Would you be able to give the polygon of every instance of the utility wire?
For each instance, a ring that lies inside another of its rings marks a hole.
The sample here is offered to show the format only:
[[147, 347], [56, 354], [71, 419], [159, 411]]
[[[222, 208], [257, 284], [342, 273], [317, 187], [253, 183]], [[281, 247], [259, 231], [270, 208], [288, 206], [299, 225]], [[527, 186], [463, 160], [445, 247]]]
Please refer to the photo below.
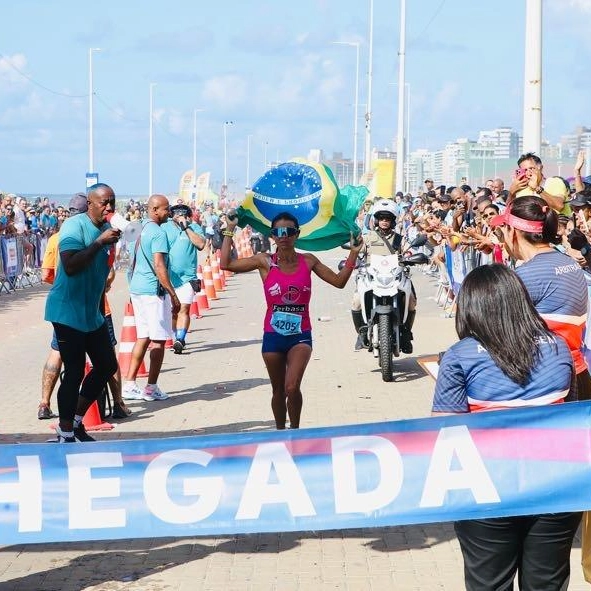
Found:
[[0, 59], [4, 59], [7, 64], [15, 71], [30, 82], [35, 85], [55, 95], [61, 96], [69, 98], [88, 98], [88, 93], [81, 95], [74, 95], [60, 92], [52, 89], [40, 83], [25, 73], [13, 64], [9, 58], [0, 53]]
[[421, 32], [408, 43], [408, 45], [412, 45], [418, 41], [419, 41], [429, 28], [430, 26], [437, 17], [440, 12], [445, 4], [446, 0], [442, 0], [431, 18], [427, 23]]

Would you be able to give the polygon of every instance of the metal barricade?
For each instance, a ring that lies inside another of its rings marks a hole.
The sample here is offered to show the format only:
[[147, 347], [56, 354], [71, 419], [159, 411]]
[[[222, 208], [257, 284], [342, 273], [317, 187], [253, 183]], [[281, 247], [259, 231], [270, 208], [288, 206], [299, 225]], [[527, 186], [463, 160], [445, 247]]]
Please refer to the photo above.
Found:
[[4, 292], [10, 293], [22, 288], [38, 285], [41, 281], [41, 265], [47, 242], [47, 238], [41, 234], [32, 235], [0, 236], [0, 294]]

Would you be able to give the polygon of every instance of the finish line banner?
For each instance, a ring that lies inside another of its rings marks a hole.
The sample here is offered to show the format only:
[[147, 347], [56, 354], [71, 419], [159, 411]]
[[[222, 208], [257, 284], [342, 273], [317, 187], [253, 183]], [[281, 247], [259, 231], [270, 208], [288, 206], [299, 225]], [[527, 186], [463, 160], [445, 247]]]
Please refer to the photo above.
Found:
[[211, 535], [375, 527], [591, 509], [591, 401], [534, 408], [337, 427], [239, 434], [70, 444], [28, 444], [0, 446], [0, 545], [149, 537]]

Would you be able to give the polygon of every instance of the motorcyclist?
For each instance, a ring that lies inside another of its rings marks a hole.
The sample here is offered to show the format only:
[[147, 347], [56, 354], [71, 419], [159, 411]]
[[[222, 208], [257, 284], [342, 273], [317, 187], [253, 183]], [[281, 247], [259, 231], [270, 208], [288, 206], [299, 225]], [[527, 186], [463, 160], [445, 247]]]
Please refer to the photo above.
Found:
[[[372, 209], [372, 228], [363, 237], [365, 244], [365, 256], [368, 257], [372, 254], [386, 256], [400, 251], [402, 236], [395, 231], [397, 206], [392, 200], [383, 199], [375, 203]], [[416, 314], [416, 294], [413, 285], [409, 305], [407, 319], [401, 327], [400, 338], [400, 350], [407, 355], [413, 352], [412, 339], [413, 341], [412, 328]], [[352, 317], [354, 326], [358, 336], [354, 349], [358, 350], [367, 346], [367, 326], [364, 321], [361, 309], [361, 303], [358, 293], [354, 292], [352, 303]]]

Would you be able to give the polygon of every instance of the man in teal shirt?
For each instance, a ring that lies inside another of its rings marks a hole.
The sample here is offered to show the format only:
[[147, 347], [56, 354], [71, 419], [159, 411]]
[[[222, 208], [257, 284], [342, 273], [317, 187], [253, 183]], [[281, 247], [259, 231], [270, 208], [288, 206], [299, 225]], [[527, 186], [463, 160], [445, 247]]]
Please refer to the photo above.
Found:
[[198, 256], [197, 251], [203, 249], [207, 242], [200, 226], [195, 223], [191, 223], [192, 213], [190, 206], [178, 204], [171, 207], [172, 220], [170, 219], [162, 226], [167, 236], [170, 249], [169, 254], [170, 278], [181, 305], [178, 315], [172, 315], [172, 327], [175, 334], [173, 349], [176, 354], [181, 354], [185, 346], [185, 340], [190, 324], [190, 306], [194, 297]]
[[[82, 420], [85, 413], [106, 386], [107, 380], [117, 371], [117, 361], [103, 313], [104, 309], [103, 299], [109, 267], [109, 255], [113, 244], [119, 239], [120, 233], [106, 222], [106, 215], [112, 211], [110, 203], [115, 197], [113, 190], [107, 185], [100, 183], [88, 188], [88, 211], [66, 220], [61, 227], [59, 245], [60, 263], [57, 268], [55, 280], [46, 300], [45, 319], [53, 324], [64, 369], [64, 376], [58, 391], [59, 424], [56, 430], [59, 442], [94, 441], [86, 432]], [[86, 354], [90, 358], [92, 368], [85, 378]]]
[[[169, 202], [165, 196], [156, 194], [150, 197], [147, 204], [148, 217], [134, 248], [132, 264], [128, 275], [131, 298], [136, 322], [137, 340], [132, 350], [130, 363], [122, 394], [123, 398], [131, 400], [142, 399], [147, 401], [164, 400], [169, 397], [157, 385], [164, 354], [165, 343], [172, 335], [172, 314], [177, 314], [180, 308], [180, 303], [170, 280], [168, 268], [168, 258], [169, 248], [167, 236], [161, 226], [169, 218]], [[136, 384], [137, 373], [150, 343], [151, 343], [148, 383], [143, 390]]]

